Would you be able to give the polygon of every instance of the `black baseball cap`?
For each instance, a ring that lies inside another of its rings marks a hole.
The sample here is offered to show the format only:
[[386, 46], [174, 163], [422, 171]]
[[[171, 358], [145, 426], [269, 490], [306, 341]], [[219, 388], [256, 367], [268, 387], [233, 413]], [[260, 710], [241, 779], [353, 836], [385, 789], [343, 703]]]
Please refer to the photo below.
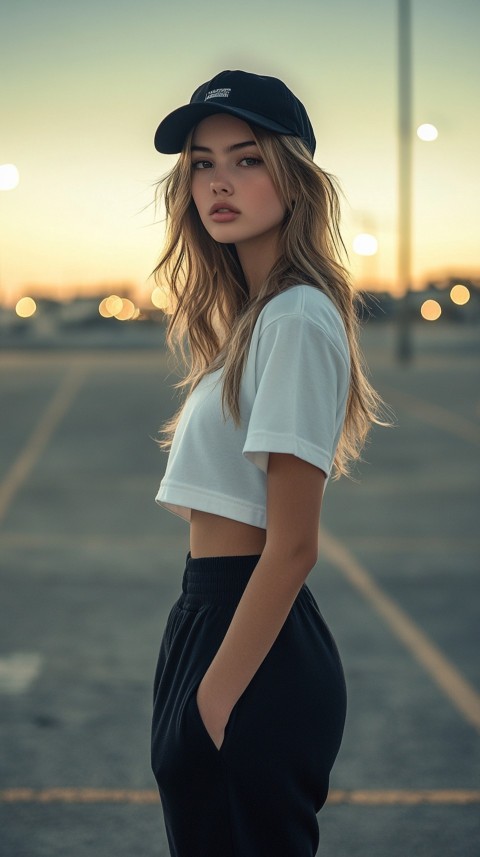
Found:
[[165, 117], [157, 128], [154, 140], [155, 148], [161, 153], [172, 154], [181, 152], [186, 138], [190, 129], [207, 116], [217, 113], [227, 113], [238, 117], [249, 123], [253, 123], [276, 133], [299, 137], [304, 141], [313, 156], [316, 145], [313, 129], [304, 106], [280, 79], [269, 76], [259, 75], [239, 70], [224, 70], [195, 90], [188, 104], [176, 109]]

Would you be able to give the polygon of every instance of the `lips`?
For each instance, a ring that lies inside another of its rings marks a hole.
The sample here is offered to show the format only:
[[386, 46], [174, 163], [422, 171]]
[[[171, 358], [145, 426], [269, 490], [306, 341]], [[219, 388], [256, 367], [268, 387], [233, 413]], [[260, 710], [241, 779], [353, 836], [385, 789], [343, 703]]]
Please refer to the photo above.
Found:
[[235, 207], [225, 203], [215, 203], [211, 208], [209, 212], [210, 216], [220, 210], [222, 210], [234, 213], [241, 213]]

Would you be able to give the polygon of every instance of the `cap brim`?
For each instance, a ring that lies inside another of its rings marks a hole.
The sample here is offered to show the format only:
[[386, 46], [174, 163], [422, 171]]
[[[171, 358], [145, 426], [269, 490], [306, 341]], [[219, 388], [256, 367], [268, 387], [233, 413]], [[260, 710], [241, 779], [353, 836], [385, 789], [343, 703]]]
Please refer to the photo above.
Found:
[[191, 128], [207, 116], [219, 113], [227, 113], [238, 117], [250, 124], [255, 124], [277, 133], [291, 135], [293, 132], [284, 126], [260, 115], [238, 108], [211, 102], [207, 103], [188, 104], [177, 109], [165, 117], [157, 128], [154, 139], [154, 144], [157, 151], [166, 154], [175, 154], [181, 152], [187, 135]]

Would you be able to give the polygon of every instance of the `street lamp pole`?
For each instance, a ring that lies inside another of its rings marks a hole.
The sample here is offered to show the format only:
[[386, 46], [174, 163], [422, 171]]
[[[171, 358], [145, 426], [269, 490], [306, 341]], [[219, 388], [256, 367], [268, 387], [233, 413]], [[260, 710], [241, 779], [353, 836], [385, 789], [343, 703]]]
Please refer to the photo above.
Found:
[[398, 161], [398, 280], [400, 295], [398, 310], [398, 331], [397, 356], [401, 362], [409, 361], [412, 356], [412, 348], [409, 309], [409, 297], [411, 285], [412, 201], [412, 77], [411, 0], [398, 0], [398, 134], [399, 138]]

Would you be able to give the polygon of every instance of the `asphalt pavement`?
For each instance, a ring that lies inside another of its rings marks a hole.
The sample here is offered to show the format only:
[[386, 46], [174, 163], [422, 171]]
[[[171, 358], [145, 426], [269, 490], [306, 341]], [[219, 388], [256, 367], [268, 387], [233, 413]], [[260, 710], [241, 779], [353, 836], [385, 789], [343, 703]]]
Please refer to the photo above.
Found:
[[[153, 502], [167, 460], [154, 441], [160, 423], [176, 409], [175, 376], [159, 335], [158, 348], [7, 350], [0, 352], [1, 437], [0, 480], [1, 597], [0, 602], [0, 852], [3, 857], [132, 857], [169, 857], [161, 810], [148, 760], [153, 673], [166, 617], [179, 592], [188, 544], [188, 525]], [[412, 337], [413, 359], [404, 365], [395, 359], [397, 334], [393, 323], [369, 322], [361, 337], [371, 380], [397, 416], [395, 429], [374, 427], [352, 480], [329, 481], [322, 510], [318, 561], [307, 580], [337, 641], [345, 668], [349, 697], [344, 741], [332, 776], [330, 800], [319, 815], [321, 857], [480, 857], [480, 668], [479, 655], [480, 535], [480, 327], [460, 324], [416, 324]]]

